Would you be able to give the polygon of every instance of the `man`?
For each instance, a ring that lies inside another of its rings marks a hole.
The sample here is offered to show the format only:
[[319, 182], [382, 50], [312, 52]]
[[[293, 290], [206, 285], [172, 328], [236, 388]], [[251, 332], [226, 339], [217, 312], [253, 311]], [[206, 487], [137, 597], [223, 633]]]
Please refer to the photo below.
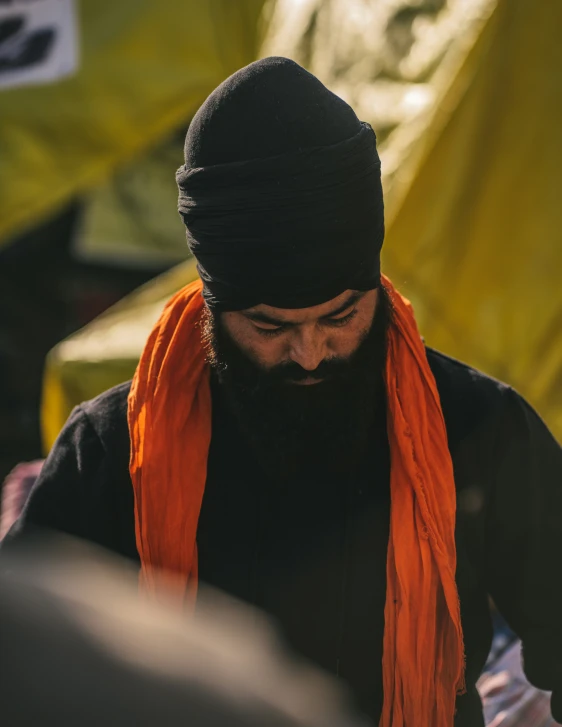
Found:
[[154, 596], [170, 581], [191, 604], [196, 597], [197, 577], [271, 613], [294, 649], [348, 683], [361, 710], [382, 727], [479, 727], [484, 721], [475, 685], [491, 645], [489, 594], [523, 641], [527, 675], [540, 688], [554, 690], [554, 711], [562, 677], [561, 574], [562, 452], [538, 416], [512, 389], [422, 345], [411, 308], [379, 271], [384, 229], [380, 166], [372, 128], [358, 120], [351, 108], [298, 65], [286, 59], [268, 58], [241, 70], [212, 92], [195, 117], [186, 137], [185, 163], [178, 172], [179, 206], [201, 279], [174, 296], [149, 338], [134, 379], [75, 409], [52, 451], [13, 538], [42, 525], [91, 540], [139, 562], [143, 591]]

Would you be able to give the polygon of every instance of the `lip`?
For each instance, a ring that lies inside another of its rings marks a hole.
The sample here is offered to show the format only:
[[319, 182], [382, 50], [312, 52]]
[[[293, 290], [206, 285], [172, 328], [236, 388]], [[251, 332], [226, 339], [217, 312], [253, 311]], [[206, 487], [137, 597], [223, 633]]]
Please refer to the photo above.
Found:
[[293, 384], [300, 385], [313, 385], [321, 383], [324, 380], [312, 377], [307, 377], [307, 378], [295, 381], [292, 381]]

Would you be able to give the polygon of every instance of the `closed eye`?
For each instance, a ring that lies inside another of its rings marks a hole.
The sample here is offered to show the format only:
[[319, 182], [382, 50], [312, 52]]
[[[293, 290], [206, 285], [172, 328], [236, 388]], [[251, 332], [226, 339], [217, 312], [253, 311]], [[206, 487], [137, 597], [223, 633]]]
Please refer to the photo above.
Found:
[[[272, 337], [280, 334], [287, 330], [288, 326], [283, 325], [275, 326], [272, 324], [264, 324], [258, 325], [254, 322], [254, 327], [257, 332], [261, 335], [267, 337]], [[263, 327], [267, 325], [269, 327]]]
[[353, 309], [351, 312], [341, 317], [323, 319], [323, 324], [333, 327], [339, 327], [344, 326], [347, 324], [357, 315], [358, 311], [357, 309]]
[[[266, 337], [273, 337], [281, 334], [290, 328], [292, 325], [280, 325], [268, 324], [264, 322], [258, 324], [254, 322], [254, 326], [259, 335]], [[329, 327], [342, 327], [348, 324], [358, 314], [358, 309], [354, 309], [347, 314], [339, 317], [333, 317], [322, 319], [318, 322]]]

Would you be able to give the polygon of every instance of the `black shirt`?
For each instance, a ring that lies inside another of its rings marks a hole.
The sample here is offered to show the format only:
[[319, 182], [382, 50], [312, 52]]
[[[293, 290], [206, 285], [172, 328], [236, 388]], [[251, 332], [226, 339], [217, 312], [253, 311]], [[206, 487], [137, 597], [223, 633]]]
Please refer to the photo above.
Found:
[[[255, 460], [216, 384], [212, 386], [213, 423], [206, 487], [197, 534], [200, 579], [269, 612], [294, 650], [347, 681], [361, 709], [377, 724], [382, 706], [382, 651], [390, 497], [389, 488], [390, 457], [383, 410], [378, 414], [368, 448], [352, 479], [293, 480], [281, 486], [269, 481]], [[514, 631], [523, 639], [527, 676], [544, 690], [562, 686], [562, 576], [558, 565], [562, 552], [562, 451], [538, 416], [513, 389], [428, 348], [428, 359], [438, 386], [454, 468], [457, 493], [457, 575], [467, 660], [468, 695], [459, 697], [455, 727], [482, 727], [482, 710], [475, 685], [489, 651], [492, 631], [488, 605], [489, 593]], [[38, 526], [53, 528], [90, 540], [138, 562], [134, 530], [133, 493], [128, 469], [129, 443], [126, 415], [129, 384], [122, 384], [74, 410], [44, 466], [25, 511], [9, 536], [13, 540]]]

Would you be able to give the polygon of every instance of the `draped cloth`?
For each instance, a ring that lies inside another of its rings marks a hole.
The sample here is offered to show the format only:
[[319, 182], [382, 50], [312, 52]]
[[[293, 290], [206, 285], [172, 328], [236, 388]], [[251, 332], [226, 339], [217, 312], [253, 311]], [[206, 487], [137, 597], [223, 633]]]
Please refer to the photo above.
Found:
[[[394, 288], [384, 275], [382, 281], [393, 305], [393, 318], [388, 331], [385, 377], [387, 396], [387, 425], [391, 459], [390, 487], [391, 497], [390, 534], [388, 547], [383, 662], [384, 703], [379, 727], [453, 727], [456, 695], [464, 690], [464, 650], [459, 601], [455, 578], [456, 565], [455, 530], [456, 496], [453, 470], [438, 392], [410, 304]], [[193, 603], [197, 587], [197, 524], [206, 482], [207, 459], [211, 436], [211, 402], [209, 370], [201, 340], [200, 323], [204, 305], [201, 280], [180, 290], [169, 302], [149, 338], [132, 383], [128, 414], [131, 443], [130, 471], [134, 490], [137, 547], [141, 561], [140, 583], [145, 594], [156, 598], [172, 584], [177, 592]]]

